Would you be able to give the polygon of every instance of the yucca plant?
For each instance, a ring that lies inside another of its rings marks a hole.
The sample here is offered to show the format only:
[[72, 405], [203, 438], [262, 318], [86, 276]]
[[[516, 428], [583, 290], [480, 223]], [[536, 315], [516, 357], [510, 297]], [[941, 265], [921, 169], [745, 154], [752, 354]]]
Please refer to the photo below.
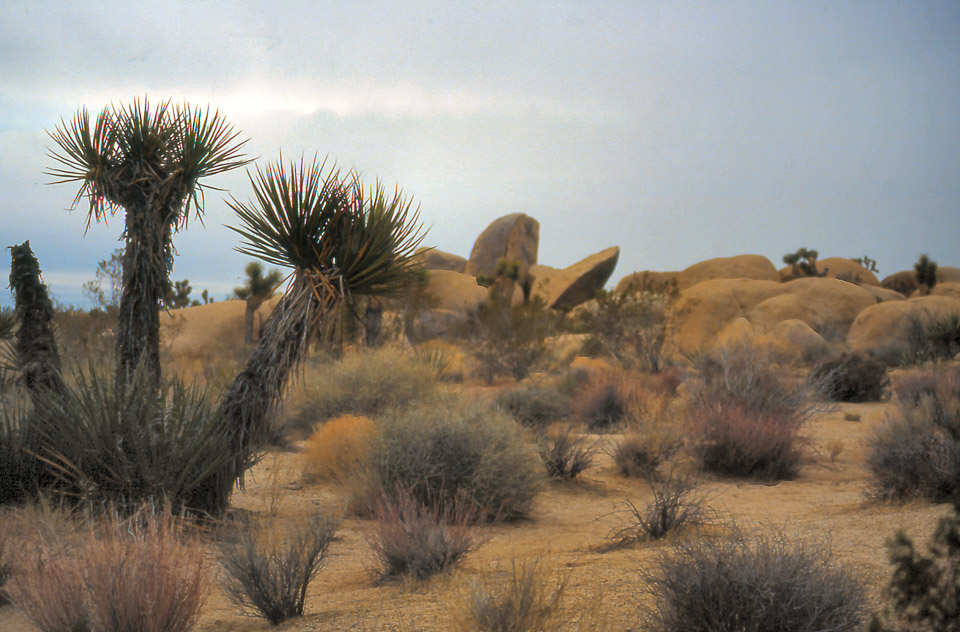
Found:
[[234, 199], [228, 203], [238, 215], [240, 227], [231, 227], [244, 239], [238, 251], [291, 271], [286, 292], [265, 324], [263, 334], [242, 372], [234, 379], [219, 408], [235, 443], [230, 452], [237, 455], [236, 468], [209, 491], [213, 503], [224, 507], [234, 484], [241, 480], [252, 454], [261, 448], [268, 430], [265, 421], [270, 407], [281, 397], [290, 373], [299, 364], [313, 335], [319, 334], [322, 342], [332, 342], [343, 302], [359, 296], [397, 294], [416, 281], [421, 262], [413, 255], [422, 238], [417, 211], [398, 189], [390, 196], [379, 183], [367, 192], [354, 172], [343, 175], [334, 167], [324, 174], [324, 164], [302, 161], [284, 166], [282, 161], [249, 175], [255, 198], [247, 204]]
[[47, 172], [59, 183], [81, 182], [73, 204], [74, 209], [84, 197], [89, 201], [87, 227], [122, 208], [125, 214], [123, 268], [123, 285], [116, 331], [117, 375], [122, 383], [143, 363], [155, 386], [159, 386], [160, 374], [159, 345], [159, 313], [173, 262], [173, 233], [186, 227], [191, 209], [200, 217], [203, 209], [203, 179], [247, 164], [239, 148], [245, 143], [219, 113], [164, 102], [152, 109], [146, 97], [127, 106], [108, 106], [102, 110], [93, 123], [87, 109], [81, 109], [69, 122], [63, 121], [50, 135], [56, 145], [49, 155], [57, 164]]

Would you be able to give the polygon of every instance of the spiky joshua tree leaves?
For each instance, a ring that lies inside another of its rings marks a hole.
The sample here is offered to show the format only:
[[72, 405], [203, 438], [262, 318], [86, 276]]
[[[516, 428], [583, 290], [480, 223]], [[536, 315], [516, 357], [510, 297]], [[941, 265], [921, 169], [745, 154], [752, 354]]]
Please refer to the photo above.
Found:
[[335, 167], [324, 173], [324, 164], [279, 162], [250, 175], [254, 196], [251, 202], [228, 201], [240, 220], [240, 227], [232, 227], [243, 239], [238, 251], [291, 271], [287, 290], [265, 324], [263, 334], [246, 365], [228, 389], [220, 408], [235, 442], [233, 453], [241, 455], [231, 477], [224, 477], [217, 488], [209, 490], [218, 506], [225, 506], [234, 483], [241, 481], [250, 453], [261, 449], [266, 434], [265, 421], [270, 407], [282, 396], [288, 377], [302, 359], [312, 335], [320, 335], [322, 341], [331, 342], [343, 303], [354, 297], [397, 295], [418, 281], [421, 262], [413, 255], [423, 236], [416, 208], [397, 190], [390, 196], [379, 183], [367, 191], [353, 171], [343, 176]]
[[127, 106], [108, 106], [92, 121], [87, 109], [81, 109], [69, 122], [63, 121], [50, 135], [56, 145], [49, 154], [58, 164], [47, 172], [59, 183], [80, 182], [80, 188], [73, 202], [73, 209], [85, 198], [89, 201], [87, 227], [122, 209], [124, 213], [123, 289], [120, 299], [117, 333], [117, 377], [122, 384], [142, 361], [155, 382], [159, 385], [159, 315], [173, 261], [173, 234], [187, 225], [191, 209], [202, 215], [204, 185], [200, 180], [247, 164], [240, 150], [244, 142], [218, 112], [164, 102], [152, 108], [145, 97]]

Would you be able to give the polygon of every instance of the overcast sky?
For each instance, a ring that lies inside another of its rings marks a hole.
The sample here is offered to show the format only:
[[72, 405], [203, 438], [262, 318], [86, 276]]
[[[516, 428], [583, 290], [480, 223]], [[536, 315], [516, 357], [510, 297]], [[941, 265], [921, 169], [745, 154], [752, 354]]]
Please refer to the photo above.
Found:
[[[523, 211], [541, 222], [540, 262], [560, 268], [614, 244], [622, 251], [612, 282], [635, 270], [674, 270], [710, 257], [759, 252], [775, 262], [801, 246], [819, 249], [821, 257], [869, 255], [879, 262], [881, 276], [910, 267], [922, 252], [946, 266], [960, 263], [960, 1], [943, 2], [480, 2], [273, 2], [0, 2], [0, 246], [30, 240], [54, 295], [64, 303], [85, 304], [79, 287], [119, 243], [122, 216], [84, 232], [85, 209], [67, 212], [77, 187], [49, 184], [49, 132], [84, 105], [94, 113], [108, 103], [124, 104], [144, 95], [218, 108], [249, 140], [246, 151], [260, 163], [317, 154], [409, 193], [420, 206], [429, 244], [466, 257], [482, 228], [501, 215]], [[206, 196], [205, 227], [195, 222], [174, 240], [179, 252], [172, 275], [222, 298], [238, 283], [247, 259], [235, 252], [234, 218], [218, 192]], [[208, 181], [245, 201], [251, 193], [245, 173], [235, 172]], [[0, 256], [0, 275], [6, 280], [10, 261]], [[0, 304], [12, 304], [5, 290]]]

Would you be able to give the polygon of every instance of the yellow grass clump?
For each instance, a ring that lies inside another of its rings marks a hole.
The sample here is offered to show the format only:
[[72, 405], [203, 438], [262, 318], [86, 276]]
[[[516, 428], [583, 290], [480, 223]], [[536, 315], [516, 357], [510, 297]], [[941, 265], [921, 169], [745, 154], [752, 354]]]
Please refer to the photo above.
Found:
[[322, 480], [343, 483], [356, 476], [366, 467], [372, 444], [378, 434], [373, 421], [366, 416], [342, 415], [325, 423], [308, 438], [303, 454], [304, 470], [305, 477], [311, 480]]

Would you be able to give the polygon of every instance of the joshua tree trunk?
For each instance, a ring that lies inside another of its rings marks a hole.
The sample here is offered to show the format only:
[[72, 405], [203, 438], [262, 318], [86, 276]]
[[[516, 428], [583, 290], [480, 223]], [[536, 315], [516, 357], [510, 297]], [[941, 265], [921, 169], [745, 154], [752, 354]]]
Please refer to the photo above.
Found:
[[254, 342], [254, 334], [255, 316], [258, 309], [265, 301], [264, 299], [259, 297], [255, 298], [252, 296], [246, 299], [245, 310], [245, 343], [250, 344]]
[[31, 396], [40, 391], [63, 392], [64, 388], [61, 372], [61, 360], [53, 329], [53, 307], [45, 285], [40, 280], [40, 268], [28, 242], [11, 248], [12, 257], [10, 279], [10, 285], [15, 294], [15, 310], [19, 326], [16, 343], [17, 360], [21, 368], [24, 384]]
[[172, 261], [171, 247], [172, 239], [172, 228], [168, 219], [171, 215], [167, 205], [149, 199], [138, 208], [127, 207], [125, 233], [126, 245], [123, 257], [123, 289], [120, 300], [116, 344], [118, 384], [124, 384], [142, 362], [151, 382], [159, 387], [160, 376], [159, 337], [160, 324], [159, 315]]
[[369, 347], [379, 347], [382, 341], [383, 304], [377, 297], [371, 297], [366, 307], [364, 314], [365, 344]]

